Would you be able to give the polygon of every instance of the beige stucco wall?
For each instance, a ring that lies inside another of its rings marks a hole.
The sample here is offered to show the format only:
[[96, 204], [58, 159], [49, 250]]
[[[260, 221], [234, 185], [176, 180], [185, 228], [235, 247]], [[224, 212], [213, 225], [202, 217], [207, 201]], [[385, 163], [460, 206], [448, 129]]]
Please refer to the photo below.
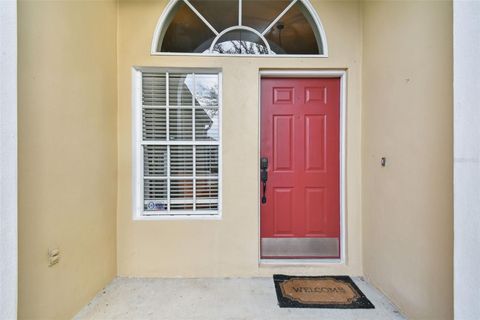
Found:
[[[361, 31], [361, 3], [356, 1], [312, 1], [313, 5], [317, 8], [327, 34], [330, 58], [255, 58], [150, 56], [150, 46], [154, 29], [167, 1], [119, 1], [118, 60], [119, 93], [118, 98], [118, 203], [117, 231], [118, 275], [123, 276], [201, 277], [228, 276], [253, 276], [270, 274], [274, 272], [341, 274], [362, 275], [361, 199]], [[258, 267], [259, 233], [258, 189], [259, 133], [259, 97], [258, 78], [260, 68], [331, 68], [348, 69], [347, 152], [346, 214], [347, 218], [347, 263], [343, 265], [326, 265], [306, 268]], [[193, 67], [207, 67], [222, 68], [223, 75], [223, 218], [219, 221], [132, 221], [132, 173], [131, 78], [132, 66]]]
[[[20, 319], [70, 319], [99, 290], [116, 275], [115, 219], [116, 198], [116, 3], [112, 1], [20, 1], [18, 9], [19, 43], [18, 113], [19, 179], [18, 183], [19, 209], [19, 299], [18, 314]], [[47, 254], [49, 248], [60, 248], [61, 263], [49, 268]]]
[[[451, 2], [312, 1], [320, 16], [328, 38], [329, 58], [255, 58], [150, 56], [150, 45], [154, 28], [167, 1], [119, 1], [118, 5], [113, 1], [23, 1], [19, 5], [19, 315], [23, 318], [69, 318], [114, 276], [208, 277], [223, 276], [259, 276], [273, 273], [365, 275], [413, 319], [448, 319], [452, 317], [452, 12]], [[259, 129], [258, 76], [262, 68], [347, 69], [346, 192], [347, 261], [345, 265], [329, 264], [305, 267], [258, 267], [259, 234], [258, 187]], [[132, 221], [131, 74], [133, 66], [222, 68], [223, 74], [223, 215], [222, 220]], [[47, 249], [56, 247], [61, 249], [61, 264], [48, 268]], [[381, 168], [379, 164], [381, 156], [387, 156], [387, 168]]]
[[[452, 69], [452, 2], [430, 1], [374, 2], [366, 0], [364, 10], [363, 144], [363, 171], [364, 271], [369, 280], [383, 291], [412, 319], [451, 319], [453, 306], [452, 239]], [[387, 166], [382, 168], [379, 161], [382, 156], [387, 156]]]

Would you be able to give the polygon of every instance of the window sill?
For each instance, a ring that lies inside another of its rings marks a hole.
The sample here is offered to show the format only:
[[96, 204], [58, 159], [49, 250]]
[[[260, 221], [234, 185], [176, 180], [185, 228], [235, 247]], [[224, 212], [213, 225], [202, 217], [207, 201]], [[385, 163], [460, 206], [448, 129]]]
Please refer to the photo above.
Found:
[[259, 263], [259, 267], [263, 268], [276, 267], [302, 267], [309, 266], [318, 267], [325, 266], [325, 267], [333, 265], [341, 265], [346, 266], [344, 259], [325, 259], [319, 258], [317, 259], [260, 259]]
[[222, 218], [221, 214], [208, 215], [200, 214], [193, 214], [191, 215], [134, 215], [133, 220], [136, 221], [166, 221], [183, 220], [187, 221], [204, 220], [222, 220]]

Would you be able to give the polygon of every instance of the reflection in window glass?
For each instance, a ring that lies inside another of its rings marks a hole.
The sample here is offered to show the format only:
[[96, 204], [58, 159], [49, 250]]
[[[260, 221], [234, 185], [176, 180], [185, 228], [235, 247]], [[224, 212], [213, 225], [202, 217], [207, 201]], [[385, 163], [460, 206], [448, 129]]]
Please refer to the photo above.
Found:
[[265, 0], [261, 1], [257, 0], [242, 0], [242, 24], [253, 28], [262, 33], [289, 4], [292, 0]]
[[198, 141], [219, 141], [219, 136], [218, 108], [219, 102], [218, 90], [219, 80], [217, 74], [195, 74], [195, 105], [203, 107], [195, 110], [195, 139]]
[[188, 74], [173, 73], [169, 75], [169, 106], [193, 106], [193, 74]]
[[214, 74], [196, 74], [195, 77], [196, 81], [195, 82], [195, 105], [204, 107], [211, 106], [218, 106], [218, 75]]
[[192, 110], [184, 108], [170, 108], [169, 113], [169, 141], [181, 141], [192, 140]]
[[234, 30], [223, 35], [217, 42], [213, 48], [212, 53], [228, 54], [268, 54], [269, 52], [267, 47], [261, 38], [252, 32], [243, 30]]
[[136, 185], [135, 192], [143, 196], [140, 215], [189, 215], [193, 213], [213, 215], [218, 214], [219, 204], [219, 195], [218, 182], [220, 178], [219, 167], [220, 139], [220, 103], [219, 98], [220, 78], [218, 73], [203, 72], [198, 73], [150, 71], [142, 72], [141, 101], [136, 107], [138, 120], [136, 131], [143, 138], [135, 144], [142, 157], [141, 164], [137, 169], [143, 180], [143, 186]]
[[166, 31], [162, 41], [158, 43], [162, 52], [181, 52], [185, 53], [192, 52], [203, 52], [204, 50], [209, 48], [215, 36], [214, 34], [205, 24], [183, 1], [179, 1], [172, 12], [173, 17]]
[[[241, 0], [188, 0], [179, 0], [166, 20], [168, 26], [165, 33], [159, 32], [161, 38], [159, 44], [161, 52], [239, 54], [301, 54], [310, 55], [323, 54], [323, 47], [321, 33], [313, 17], [302, 0]], [[259, 32], [260, 36], [247, 30], [251, 28]], [[221, 38], [217, 40], [216, 34], [222, 34]], [[275, 23], [271, 28], [267, 29], [274, 21]], [[242, 13], [241, 18], [238, 12]]]
[[238, 24], [238, 6], [239, 8], [238, 0], [188, 0], [210, 24], [219, 32], [229, 27], [234, 26]]
[[199, 141], [219, 141], [219, 126], [218, 109], [209, 109], [204, 108], [195, 110], [195, 139]]
[[278, 54], [319, 54], [319, 47], [317, 43], [316, 37], [311, 25], [305, 16], [306, 9], [302, 3], [298, 2], [275, 24], [275, 26], [265, 34], [265, 37], [268, 41], [273, 51]]

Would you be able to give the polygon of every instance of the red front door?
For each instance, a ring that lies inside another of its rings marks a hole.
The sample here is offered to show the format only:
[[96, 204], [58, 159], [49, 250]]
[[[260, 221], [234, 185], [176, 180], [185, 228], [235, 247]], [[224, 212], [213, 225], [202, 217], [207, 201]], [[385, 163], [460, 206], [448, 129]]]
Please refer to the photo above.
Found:
[[[266, 78], [261, 80], [261, 157], [268, 160], [268, 165], [265, 197], [261, 205], [261, 258], [340, 258], [340, 79], [336, 78], [313, 79], [309, 78]], [[263, 193], [263, 182], [260, 189]]]

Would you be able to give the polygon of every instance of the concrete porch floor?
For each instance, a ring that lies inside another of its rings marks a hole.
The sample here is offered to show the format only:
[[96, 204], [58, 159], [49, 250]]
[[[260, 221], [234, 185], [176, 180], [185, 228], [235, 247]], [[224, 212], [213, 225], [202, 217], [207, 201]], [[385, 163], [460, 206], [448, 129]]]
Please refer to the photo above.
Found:
[[396, 320], [405, 319], [396, 308], [384, 295], [360, 278], [354, 278], [354, 281], [371, 302], [375, 305], [375, 309], [357, 309], [353, 310], [327, 309], [287, 309], [278, 307], [272, 278], [173, 279], [129, 278], [117, 278], [97, 295], [94, 299], [77, 314], [75, 319], [149, 319], [168, 320], [178, 319], [182, 320], [193, 319], [205, 320], [242, 319], [249, 320], [258, 319], [267, 320], [300, 319], [304, 320], [317, 319], [387, 320], [391, 319]]

